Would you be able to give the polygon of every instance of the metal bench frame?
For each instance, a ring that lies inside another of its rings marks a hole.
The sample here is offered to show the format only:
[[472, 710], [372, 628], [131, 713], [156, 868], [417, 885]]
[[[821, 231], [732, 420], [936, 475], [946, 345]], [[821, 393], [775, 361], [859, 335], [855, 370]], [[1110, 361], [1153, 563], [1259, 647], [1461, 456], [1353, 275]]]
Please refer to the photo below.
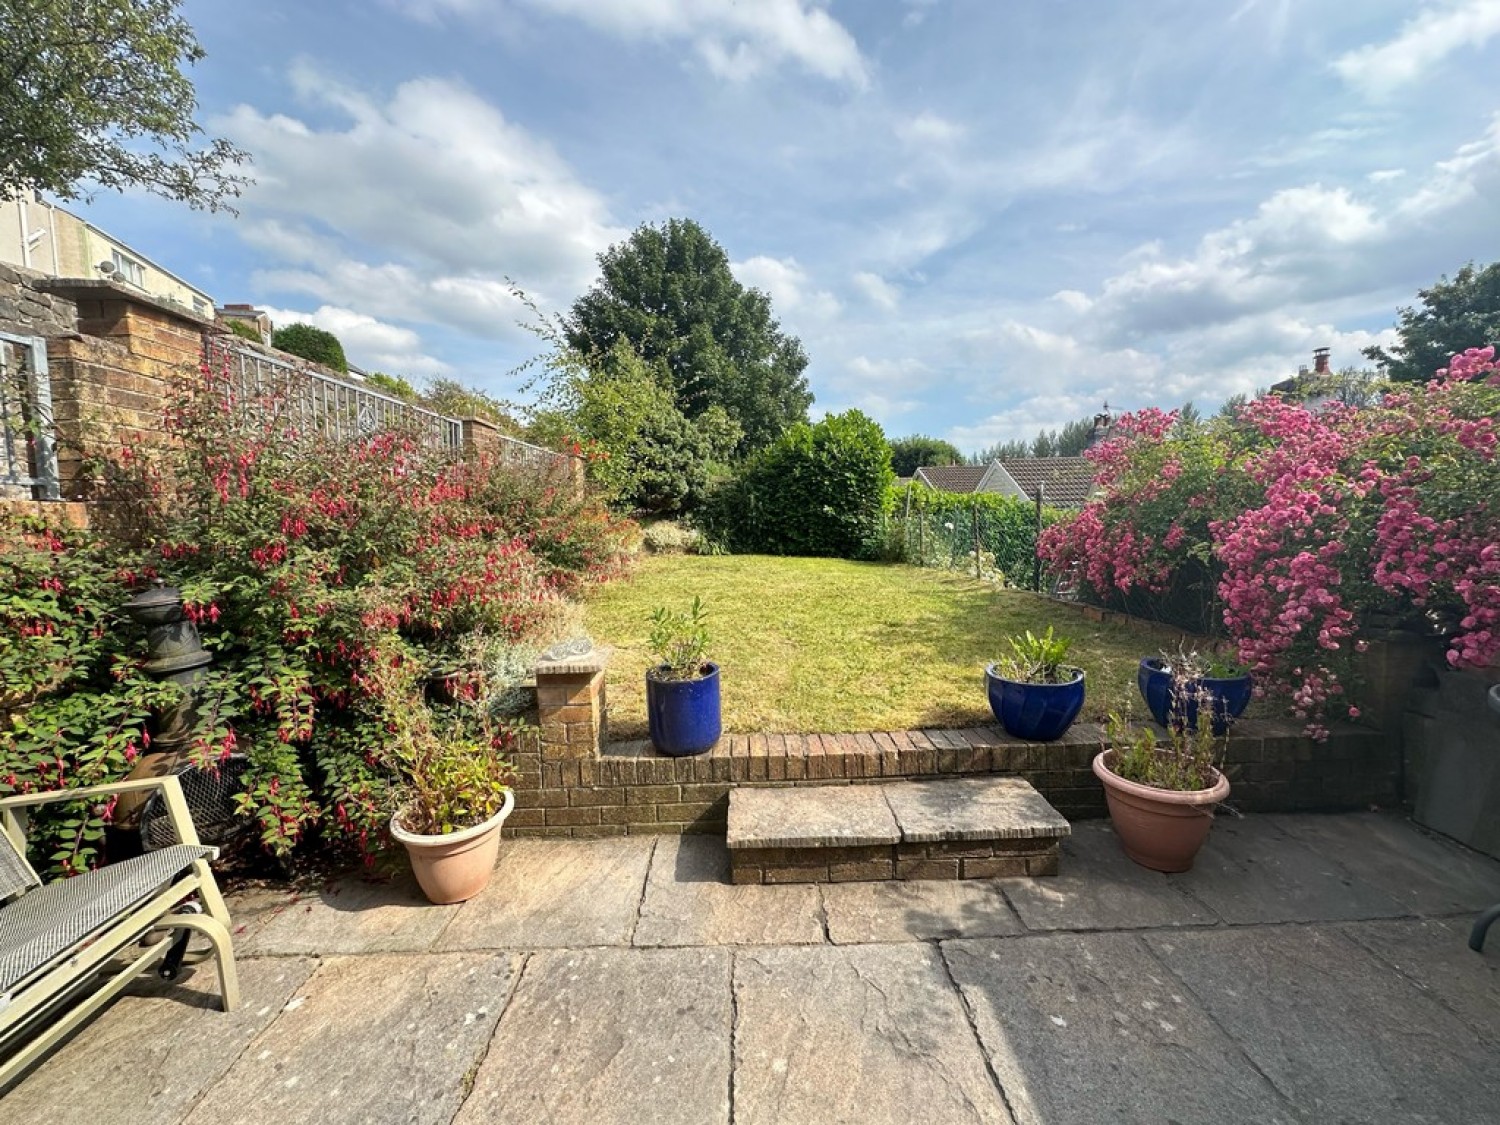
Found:
[[[157, 891], [112, 918], [25, 977], [0, 1000], [0, 1090], [5, 1088], [55, 1045], [99, 1011], [140, 974], [165, 961], [173, 971], [178, 963], [216, 959], [222, 1006], [227, 1013], [239, 1005], [239, 989], [231, 942], [229, 915], [208, 863], [218, 849], [209, 848]], [[25, 864], [27, 808], [56, 802], [103, 799], [122, 793], [160, 789], [180, 844], [200, 846], [178, 777], [171, 775], [82, 788], [0, 798], [0, 828]], [[208, 938], [207, 950], [185, 952], [185, 940], [194, 931]], [[152, 932], [162, 935], [155, 943], [141, 944], [141, 939]], [[200, 903], [202, 912], [180, 912]], [[18, 1042], [23, 1043], [13, 1055], [4, 1055]], [[94, 985], [95, 978], [108, 977], [107, 983]]]

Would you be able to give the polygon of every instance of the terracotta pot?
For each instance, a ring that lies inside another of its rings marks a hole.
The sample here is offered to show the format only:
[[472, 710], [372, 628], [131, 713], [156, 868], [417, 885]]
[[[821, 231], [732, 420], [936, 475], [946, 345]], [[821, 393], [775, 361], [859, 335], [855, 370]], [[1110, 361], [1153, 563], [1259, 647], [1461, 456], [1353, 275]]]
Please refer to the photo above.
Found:
[[1112, 825], [1125, 853], [1136, 863], [1153, 870], [1171, 873], [1189, 871], [1211, 828], [1214, 807], [1227, 798], [1230, 786], [1221, 772], [1214, 770], [1215, 784], [1208, 789], [1189, 791], [1173, 791], [1140, 784], [1120, 777], [1110, 769], [1115, 751], [1107, 749], [1093, 759], [1092, 770], [1104, 785]]
[[408, 832], [400, 826], [400, 812], [390, 821], [392, 836], [406, 847], [414, 874], [425, 895], [435, 904], [451, 904], [465, 901], [481, 892], [490, 880], [498, 855], [502, 824], [514, 808], [514, 793], [507, 792], [503, 807], [496, 815], [480, 825], [449, 834], [427, 835]]

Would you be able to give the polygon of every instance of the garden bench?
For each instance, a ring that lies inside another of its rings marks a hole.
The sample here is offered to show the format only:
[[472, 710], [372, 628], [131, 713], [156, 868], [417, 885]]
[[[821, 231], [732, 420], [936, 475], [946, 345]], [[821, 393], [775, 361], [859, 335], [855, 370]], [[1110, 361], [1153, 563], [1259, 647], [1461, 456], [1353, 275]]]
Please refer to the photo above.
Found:
[[[182, 964], [216, 958], [222, 1006], [226, 1012], [238, 1005], [238, 985], [231, 944], [228, 913], [209, 866], [219, 849], [200, 843], [177, 776], [163, 776], [90, 787], [0, 798], [0, 1090], [121, 992], [133, 978], [155, 966], [161, 976], [172, 980]], [[161, 793], [177, 843], [70, 878], [43, 884], [26, 860], [26, 809], [59, 801], [95, 800], [152, 789]], [[205, 934], [211, 947], [189, 953], [186, 942], [193, 932]]]

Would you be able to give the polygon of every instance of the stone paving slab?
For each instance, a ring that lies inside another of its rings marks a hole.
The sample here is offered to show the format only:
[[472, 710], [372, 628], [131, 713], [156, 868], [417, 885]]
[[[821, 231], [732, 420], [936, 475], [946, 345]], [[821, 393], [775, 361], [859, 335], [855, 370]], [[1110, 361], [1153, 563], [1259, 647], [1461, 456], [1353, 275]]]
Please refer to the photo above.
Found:
[[737, 886], [729, 884], [730, 856], [722, 839], [702, 835], [662, 837], [656, 846], [633, 940], [636, 946], [682, 946], [822, 943], [825, 939], [818, 888], [807, 885], [763, 886]]
[[1069, 835], [1069, 823], [1027, 782], [1019, 778], [997, 777], [971, 779], [897, 783], [881, 786], [905, 843], [948, 841], [1015, 839], [1054, 839]]
[[741, 950], [735, 956], [734, 985], [737, 1018], [735, 1034], [734, 1119], [737, 1125], [827, 1125], [919, 1121], [957, 1123], [1011, 1121], [1005, 1105], [987, 1071], [980, 1049], [935, 947], [921, 944]]
[[596, 950], [549, 952], [533, 954], [455, 1125], [488, 1125], [492, 1122], [577, 1122], [592, 1125], [675, 1125], [709, 1125], [730, 1120], [730, 953], [725, 950]]
[[4, 1095], [0, 1119], [31, 1125], [76, 1125], [83, 1120], [126, 1125], [172, 1125], [182, 1119], [204, 1091], [221, 1078], [256, 1036], [275, 1019], [317, 966], [312, 959], [281, 958], [238, 962], [242, 1004], [231, 1014], [220, 1011], [217, 974], [211, 962], [195, 966], [175, 982], [161, 982], [153, 976], [140, 978], [114, 1003]]
[[1217, 816], [1206, 845], [1190, 871], [1173, 877], [1174, 885], [1196, 896], [1229, 923], [1282, 922], [1311, 922], [1400, 917], [1411, 914], [1410, 908], [1379, 887], [1356, 877], [1339, 862], [1339, 857], [1297, 840], [1262, 818], [1237, 818]]
[[390, 879], [352, 873], [311, 891], [258, 891], [228, 899], [228, 909], [236, 929], [245, 928], [234, 938], [236, 955], [318, 955], [426, 951], [456, 912], [457, 906], [436, 907], [429, 903], [408, 871], [401, 869]]
[[1494, 1050], [1430, 995], [1331, 928], [1298, 927], [1293, 941], [1283, 929], [1274, 927], [1148, 935], [1145, 941], [1273, 1083], [1309, 1121], [1464, 1122], [1480, 1120], [1500, 1106], [1500, 1074]]
[[655, 839], [622, 838], [593, 841], [505, 840], [491, 883], [482, 893], [459, 908], [436, 945], [439, 950], [568, 948], [630, 944]]
[[807, 788], [764, 789], [736, 788], [730, 794], [727, 835], [728, 848], [796, 848], [896, 844], [901, 834], [880, 786], [838, 786]]
[[1467, 946], [1472, 919], [1467, 917], [1451, 920], [1400, 921], [1338, 926], [1334, 928], [1427, 993], [1468, 1026], [1492, 1050], [1500, 1053], [1500, 931], [1493, 928], [1483, 953], [1476, 953]]
[[997, 882], [986, 880], [960, 881], [910, 880], [906, 881], [829, 884], [822, 891], [830, 940], [838, 944], [921, 941], [958, 937], [992, 937], [1021, 933], [1024, 927], [1006, 901]]
[[1062, 841], [1059, 875], [1043, 880], [1008, 879], [1001, 883], [1005, 896], [1030, 930], [1096, 930], [1215, 924], [1219, 918], [1198, 901], [1180, 892], [1173, 878], [1142, 868], [1125, 856], [1107, 820], [1074, 823], [1072, 836]]
[[1258, 818], [1258, 824], [1271, 824], [1338, 863], [1359, 882], [1378, 889], [1417, 914], [1428, 916], [1477, 911], [1500, 901], [1500, 862], [1415, 828], [1408, 819], [1398, 814], [1369, 813], [1333, 816], [1267, 816]]
[[1287, 1122], [1297, 1120], [1293, 1110], [1134, 934], [1056, 934], [1022, 940], [946, 942], [942, 947], [1016, 1120], [1024, 1125], [1084, 1125], [1095, 1122]]
[[465, 1076], [478, 1064], [514, 985], [520, 959], [510, 955], [471, 953], [348, 957], [326, 961], [187, 1118], [188, 1125], [223, 1125], [227, 1122], [273, 1122], [277, 1125], [326, 1125], [398, 1121], [408, 1125], [448, 1125], [464, 1095]]

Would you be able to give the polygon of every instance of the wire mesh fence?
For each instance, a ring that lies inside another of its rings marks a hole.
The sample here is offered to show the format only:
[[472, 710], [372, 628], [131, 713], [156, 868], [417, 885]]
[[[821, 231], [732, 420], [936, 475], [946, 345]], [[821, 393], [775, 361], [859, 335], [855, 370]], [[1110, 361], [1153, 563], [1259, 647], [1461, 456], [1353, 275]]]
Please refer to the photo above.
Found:
[[1040, 529], [1056, 521], [1063, 513], [1031, 501], [991, 493], [973, 494], [943, 493], [912, 484], [899, 494], [891, 525], [893, 554], [912, 565], [966, 572], [977, 578], [1024, 589], [1038, 590], [1046, 588], [1049, 578], [1035, 555]]

